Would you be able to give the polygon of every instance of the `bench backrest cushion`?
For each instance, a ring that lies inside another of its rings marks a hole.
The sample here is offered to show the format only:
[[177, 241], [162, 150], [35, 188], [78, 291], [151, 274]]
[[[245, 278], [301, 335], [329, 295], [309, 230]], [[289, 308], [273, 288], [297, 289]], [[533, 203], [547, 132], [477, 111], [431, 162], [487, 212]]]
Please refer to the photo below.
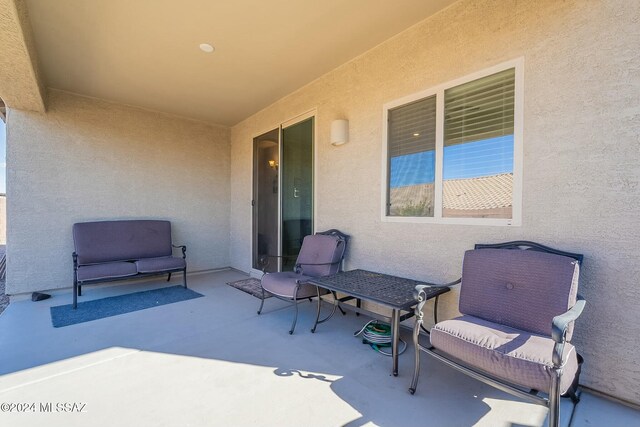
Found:
[[[553, 317], [565, 312], [575, 304], [578, 284], [579, 265], [574, 258], [532, 250], [484, 248], [466, 251], [464, 259], [459, 307], [461, 313], [481, 318], [496, 323], [538, 334], [550, 336]], [[572, 327], [566, 337], [571, 338]]]
[[170, 256], [172, 252], [171, 243], [171, 225], [170, 221], [152, 220], [123, 220], [119, 221], [109, 221], [77, 223], [73, 225], [73, 234], [75, 250], [78, 255], [78, 263], [82, 265], [116, 261], [135, 260], [143, 258]]

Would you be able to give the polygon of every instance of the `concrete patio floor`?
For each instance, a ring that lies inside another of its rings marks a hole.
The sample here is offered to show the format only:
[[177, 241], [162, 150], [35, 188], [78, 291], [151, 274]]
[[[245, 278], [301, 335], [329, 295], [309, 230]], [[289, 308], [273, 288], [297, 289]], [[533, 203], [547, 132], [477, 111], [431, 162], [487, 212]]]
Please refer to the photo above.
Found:
[[[264, 315], [255, 314], [260, 300], [224, 284], [247, 277], [243, 274], [230, 270], [190, 277], [190, 287], [206, 297], [57, 329], [52, 328], [48, 307], [70, 303], [69, 291], [55, 292], [53, 298], [42, 302], [14, 301], [0, 317], [0, 403], [53, 403], [53, 413], [0, 413], [0, 426], [202, 426], [208, 425], [339, 426], [540, 426], [545, 424], [547, 409], [517, 399], [469, 378], [427, 357], [423, 358], [421, 379], [414, 397], [407, 392], [413, 368], [413, 347], [400, 357], [400, 376], [390, 376], [391, 359], [376, 353], [351, 335], [368, 319], [349, 313], [321, 325], [315, 335], [309, 332], [315, 305], [303, 302], [298, 327], [293, 337], [287, 333], [292, 314], [284, 303], [273, 298], [266, 301]], [[563, 426], [640, 426], [640, 412], [585, 392], [571, 419], [571, 404], [563, 398]], [[168, 285], [160, 280], [129, 285], [87, 287], [82, 301]], [[56, 403], [85, 403], [82, 413], [55, 413]], [[410, 340], [410, 331], [403, 331], [403, 339]]]

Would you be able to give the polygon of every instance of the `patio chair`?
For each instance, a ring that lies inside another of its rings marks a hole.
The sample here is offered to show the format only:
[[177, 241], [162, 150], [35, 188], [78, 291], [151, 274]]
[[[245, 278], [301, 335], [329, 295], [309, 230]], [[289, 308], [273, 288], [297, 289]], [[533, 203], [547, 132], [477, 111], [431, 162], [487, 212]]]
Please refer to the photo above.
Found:
[[308, 283], [309, 278], [325, 276], [336, 273], [340, 270], [349, 236], [335, 229], [305, 236], [293, 270], [294, 271], [267, 273], [268, 258], [286, 258], [281, 256], [271, 256], [263, 257], [263, 276], [261, 280], [262, 296], [260, 307], [257, 313], [261, 314], [264, 304], [266, 292], [281, 300], [292, 302], [295, 308], [293, 321], [289, 333], [293, 334], [297, 322], [298, 312], [298, 301], [318, 297], [316, 323], [322, 323], [318, 319], [320, 314], [321, 300], [320, 296], [329, 293], [329, 291]]
[[[415, 393], [419, 374], [421, 351], [472, 377], [511, 394], [549, 408], [549, 426], [557, 427], [559, 420], [559, 396], [570, 396], [575, 404], [579, 401], [576, 393], [582, 358], [571, 343], [573, 324], [584, 308], [585, 300], [577, 295], [579, 271], [583, 256], [553, 249], [533, 242], [518, 241], [498, 244], [479, 245], [465, 253], [460, 291], [459, 310], [463, 316], [436, 323], [429, 333], [423, 326], [425, 298], [425, 285], [416, 287], [416, 321], [414, 331], [415, 357], [415, 372], [409, 391]], [[429, 334], [431, 346], [427, 348], [418, 343], [421, 329]]]

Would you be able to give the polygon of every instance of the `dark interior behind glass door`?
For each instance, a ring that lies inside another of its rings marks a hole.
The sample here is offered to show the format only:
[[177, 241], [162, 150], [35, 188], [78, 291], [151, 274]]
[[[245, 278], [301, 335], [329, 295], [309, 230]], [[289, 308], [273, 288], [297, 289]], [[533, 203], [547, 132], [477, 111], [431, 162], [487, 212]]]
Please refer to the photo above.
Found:
[[[275, 129], [254, 139], [253, 215], [253, 245], [252, 264], [254, 269], [261, 269], [260, 258], [265, 255], [278, 255], [278, 183], [279, 159], [279, 148], [278, 144], [279, 130]], [[276, 258], [271, 258], [266, 271], [271, 272], [278, 271], [278, 263]]]
[[282, 271], [290, 271], [294, 266], [296, 257], [299, 253], [303, 238], [313, 232], [313, 139], [314, 119], [311, 118], [282, 129], [282, 136], [282, 225], [282, 250], [283, 260]]

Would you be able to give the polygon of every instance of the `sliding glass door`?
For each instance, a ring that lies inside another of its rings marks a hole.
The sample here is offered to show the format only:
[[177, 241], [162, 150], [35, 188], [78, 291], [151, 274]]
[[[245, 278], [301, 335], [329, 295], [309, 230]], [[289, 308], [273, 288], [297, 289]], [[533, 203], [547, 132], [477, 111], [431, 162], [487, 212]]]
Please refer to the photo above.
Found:
[[282, 255], [279, 259], [272, 258], [267, 268], [267, 272], [292, 270], [304, 237], [313, 233], [313, 168], [314, 118], [310, 117], [297, 122], [285, 124], [279, 128], [254, 138], [253, 195], [253, 236], [252, 265], [254, 269], [261, 269], [260, 259], [266, 255]]
[[282, 203], [281, 207], [282, 217], [282, 247], [283, 263], [282, 270], [286, 271], [292, 269], [301, 246], [303, 238], [313, 232], [313, 135], [314, 121], [313, 117], [282, 129]]

